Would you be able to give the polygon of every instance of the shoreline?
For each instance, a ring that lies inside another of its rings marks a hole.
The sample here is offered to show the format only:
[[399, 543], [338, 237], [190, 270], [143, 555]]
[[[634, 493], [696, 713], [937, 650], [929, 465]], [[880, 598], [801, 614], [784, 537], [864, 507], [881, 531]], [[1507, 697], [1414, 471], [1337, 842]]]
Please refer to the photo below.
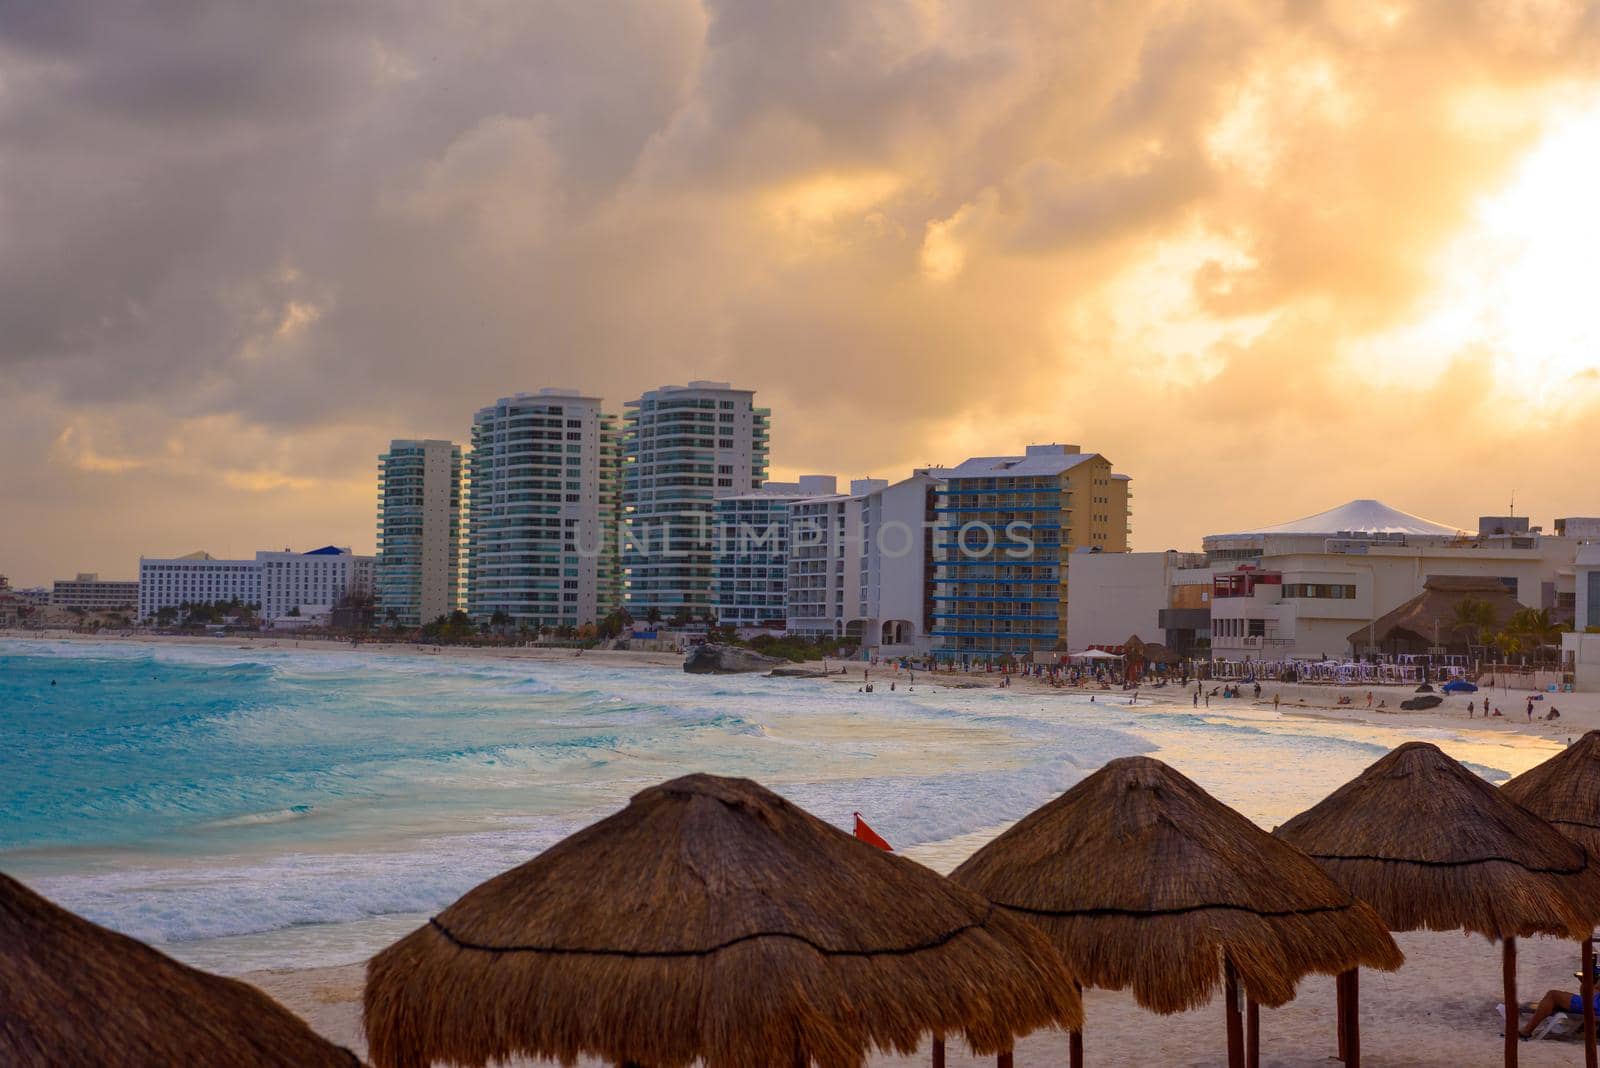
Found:
[[[1194, 704], [1191, 696], [1194, 683], [1136, 690], [1054, 686], [1038, 678], [1013, 676], [1006, 693], [1031, 697], [1055, 695], [1090, 696], [1107, 704], [1131, 706], [1177, 713], [1220, 714], [1243, 708], [1283, 715], [1375, 727], [1468, 730], [1520, 734], [1561, 742], [1600, 727], [1600, 693], [1546, 693], [1519, 689], [1485, 688], [1472, 695], [1444, 695], [1444, 703], [1429, 711], [1400, 710], [1399, 703], [1415, 695], [1415, 687], [1400, 685], [1341, 686], [1303, 683], [1263, 683], [1262, 698], [1213, 699]], [[597, 664], [616, 668], [681, 669], [684, 656], [675, 652], [534, 647], [436, 645], [370, 640], [354, 645], [342, 640], [247, 635], [216, 638], [183, 635], [117, 634], [87, 635], [71, 631], [24, 631], [0, 629], [0, 640], [191, 647], [233, 651], [258, 649], [315, 654], [366, 654], [422, 659], [441, 657], [457, 660]], [[825, 664], [830, 674], [809, 678], [837, 685], [861, 685], [866, 670], [873, 684], [907, 681], [888, 664], [870, 665], [858, 659], [796, 662], [792, 668], [821, 672]], [[932, 689], [998, 689], [999, 673], [915, 671], [916, 684]], [[1486, 698], [1504, 715], [1486, 719], [1478, 710]], [[1528, 697], [1534, 697], [1535, 719], [1528, 721], [1525, 710]], [[1561, 719], [1550, 721], [1542, 718], [1551, 706], [1560, 710]], [[1350, 704], [1338, 704], [1340, 696], [1350, 697]], [[766, 677], [764, 672], [750, 672], [747, 677]], [[1367, 707], [1366, 694], [1372, 693], [1372, 707]], [[1221, 684], [1211, 679], [1206, 689]]]
[[[1403, 712], [1397, 702], [1411, 695], [1410, 687], [1372, 687], [1374, 708], [1366, 708], [1367, 688], [1263, 684], [1262, 697], [1193, 703], [1192, 691], [1173, 686], [1135, 691], [1053, 687], [1041, 679], [1015, 678], [1003, 690], [995, 673], [917, 673], [914, 694], [984, 692], [983, 711], [1005, 717], [1007, 705], [1047, 712], [1065, 735], [1074, 729], [1070, 713], [1091, 696], [1101, 705], [1136, 718], [1146, 713], [1154, 730], [1168, 717], [1198, 717], [1301, 724], [1308, 734], [1321, 722], [1371, 731], [1371, 740], [1393, 745], [1408, 737], [1444, 731], [1491, 754], [1552, 748], [1600, 718], [1599, 695], [1546, 695], [1561, 703], [1563, 719], [1553, 723], [1513, 718], [1527, 692], [1497, 690], [1486, 694], [1509, 713], [1501, 719], [1466, 718], [1466, 698], [1450, 698], [1436, 711]], [[1364, 1050], [1374, 1063], [1409, 1065], [1492, 1063], [1500, 1048], [1495, 1002], [1499, 988], [1498, 948], [1484, 940], [1451, 933], [1416, 933], [1399, 936], [1410, 962], [1399, 973], [1364, 975]], [[475, 662], [563, 663], [612, 668], [678, 669], [678, 654], [613, 651], [446, 647], [440, 652], [406, 643], [346, 643], [304, 638], [217, 639], [159, 635], [113, 636], [10, 634], [0, 639], [211, 648], [227, 653], [259, 649], [289, 654], [371, 653], [419, 661], [441, 656]], [[1089, 1022], [1085, 1040], [1094, 1063], [1218, 1064], [1223, 1048], [1221, 1002], [1167, 1019], [1139, 1010], [1125, 992], [1087, 991]], [[360, 1014], [365, 962], [232, 972], [263, 989], [328, 1038], [363, 1054]], [[1328, 1063], [1333, 1041], [1333, 983], [1310, 976], [1289, 1006], [1262, 1014], [1264, 1064], [1305, 1068]], [[1529, 939], [1522, 945], [1520, 985], [1525, 999], [1537, 999], [1548, 987], [1570, 985], [1577, 947], [1554, 939]], [[833, 674], [808, 681], [832, 684], [831, 698], [843, 696], [869, 672], [878, 697], [910, 691], [911, 678], [889, 666], [829, 660]], [[1041, 1032], [1018, 1044], [1018, 1063], [1065, 1063], [1066, 1036]], [[1571, 1041], [1543, 1041], [1521, 1046], [1524, 1065], [1570, 1064], [1576, 1049]], [[928, 1063], [926, 1047], [918, 1056], [871, 1055], [871, 1068], [907, 1068]], [[925, 863], [950, 851], [944, 841], [906, 848], [905, 855]], [[955, 837], [965, 854], [1004, 829], [1004, 824]], [[806, 693], [825, 693], [781, 677], [766, 685], [786, 688], [803, 705]], [[965, 1068], [993, 1062], [972, 1057], [955, 1042], [948, 1063]], [[729, 676], [710, 676], [703, 685], [713, 687]], [[1351, 705], [1336, 704], [1341, 693], [1352, 697]], [[1059, 719], [1051, 697], [1073, 697], [1059, 703]], [[759, 687], [760, 673], [745, 678]]]

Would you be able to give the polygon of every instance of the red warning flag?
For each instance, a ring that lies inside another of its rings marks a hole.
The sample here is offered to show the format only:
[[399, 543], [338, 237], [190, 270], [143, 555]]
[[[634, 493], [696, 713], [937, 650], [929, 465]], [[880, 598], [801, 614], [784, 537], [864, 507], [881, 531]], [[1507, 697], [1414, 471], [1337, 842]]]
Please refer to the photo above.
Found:
[[858, 839], [885, 851], [893, 852], [893, 850], [889, 843], [869, 826], [863, 819], [859, 812], [854, 812], [854, 836]]

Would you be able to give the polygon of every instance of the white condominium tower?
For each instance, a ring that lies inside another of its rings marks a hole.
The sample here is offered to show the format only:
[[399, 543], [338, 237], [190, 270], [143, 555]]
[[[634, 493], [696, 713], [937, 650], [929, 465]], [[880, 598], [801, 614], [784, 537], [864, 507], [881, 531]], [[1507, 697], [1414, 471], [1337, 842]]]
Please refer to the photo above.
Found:
[[663, 619], [706, 617], [713, 610], [716, 549], [713, 531], [715, 499], [760, 489], [767, 475], [769, 411], [753, 406], [754, 391], [733, 389], [727, 382], [693, 381], [687, 386], [666, 385], [627, 403], [621, 500], [627, 528], [622, 549], [626, 606], [636, 620], [648, 619], [653, 609]]
[[462, 502], [462, 451], [460, 445], [444, 440], [394, 440], [379, 458], [377, 537], [378, 553], [376, 588], [378, 623], [417, 626], [453, 612], [461, 606], [460, 590]]
[[603, 413], [600, 399], [569, 390], [546, 389], [503, 398], [475, 414], [469, 463], [467, 612], [481, 623], [501, 612], [511, 623], [538, 626], [579, 626], [599, 620], [616, 607], [619, 592], [616, 555], [618, 449], [615, 419]]

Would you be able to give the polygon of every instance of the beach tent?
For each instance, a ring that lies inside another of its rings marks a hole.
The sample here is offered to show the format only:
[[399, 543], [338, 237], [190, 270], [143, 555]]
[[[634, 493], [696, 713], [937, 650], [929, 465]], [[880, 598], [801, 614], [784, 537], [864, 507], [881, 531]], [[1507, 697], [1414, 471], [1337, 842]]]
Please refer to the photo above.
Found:
[[[1539, 765], [1513, 778], [1500, 787], [1501, 793], [1552, 824], [1561, 833], [1584, 848], [1591, 858], [1600, 857], [1600, 731], [1589, 731], [1576, 742]], [[1596, 1068], [1597, 1061], [1593, 979], [1594, 975], [1594, 948], [1592, 938], [1585, 937], [1582, 945], [1581, 995], [1584, 1005], [1583, 1019], [1587, 1066]]]
[[1124, 658], [1120, 655], [1097, 649], [1089, 649], [1085, 651], [1070, 655], [1069, 660], [1120, 660]]
[[[1220, 984], [1225, 990], [1229, 1063], [1255, 1065], [1259, 1055], [1259, 1005], [1280, 1006], [1293, 998], [1300, 978], [1313, 973], [1337, 975], [1363, 965], [1392, 971], [1403, 957], [1378, 916], [1328, 878], [1313, 861], [1220, 802], [1166, 764], [1143, 756], [1112, 761], [984, 846], [952, 873], [951, 879], [1039, 926], [1062, 953], [1070, 969], [1091, 987], [1130, 989], [1138, 1005], [1158, 1013], [1174, 1013], [1209, 1003]], [[1072, 1035], [1071, 1063], [1083, 1063], [1082, 1036]], [[1239, 1019], [1239, 988], [1248, 1000], [1246, 1022]]]
[[1274, 833], [1313, 856], [1347, 891], [1372, 905], [1393, 931], [1461, 929], [1503, 942], [1506, 1018], [1505, 1064], [1517, 1064], [1519, 1012], [1515, 986], [1516, 938], [1542, 934], [1585, 940], [1600, 917], [1600, 872], [1584, 849], [1433, 745], [1411, 741], [1390, 752], [1318, 804], [1284, 824]]
[[146, 1068], [151, 1065], [226, 1065], [241, 1068], [293, 1065], [309, 1068], [354, 1068], [360, 1063], [352, 1053], [325, 1040], [258, 989], [240, 981], [214, 976], [177, 962], [141, 942], [99, 926], [57, 906], [11, 878], [0, 873], [0, 1063], [12, 1068], [52, 1065], [94, 1065], [98, 1068]]
[[1080, 1027], [1081, 1002], [1061, 958], [1037, 930], [916, 863], [859, 841], [748, 780], [696, 774], [643, 790], [621, 811], [568, 837], [531, 861], [483, 883], [369, 962], [363, 1012], [371, 1059], [382, 1068], [419, 1068], [439, 1059], [468, 1065], [520, 1056], [572, 1063], [581, 1056], [665, 1068], [701, 1063], [707, 1068], [859, 1068], [872, 1048], [914, 1053], [924, 1035], [963, 1035], [976, 1052], [1008, 1058], [1015, 1037], [1045, 1026]]

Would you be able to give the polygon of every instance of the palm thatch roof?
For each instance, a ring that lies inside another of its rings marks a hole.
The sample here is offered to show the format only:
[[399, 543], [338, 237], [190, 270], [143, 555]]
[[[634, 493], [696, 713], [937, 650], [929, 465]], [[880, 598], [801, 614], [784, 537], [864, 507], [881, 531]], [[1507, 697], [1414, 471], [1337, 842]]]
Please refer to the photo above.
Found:
[[1084, 982], [1102, 988], [1131, 988], [1137, 1003], [1160, 1013], [1180, 1012], [1208, 1002], [1222, 980], [1224, 955], [1232, 961], [1250, 998], [1264, 1005], [1279, 1006], [1293, 998], [1297, 982], [1309, 973], [1336, 974], [1358, 966], [1392, 970], [1402, 963], [1401, 953], [1373, 910], [1344, 892], [1301, 852], [1279, 841], [1163, 763], [1143, 756], [1114, 760], [986, 845], [959, 867], [950, 877], [1043, 928]]
[[665, 1068], [701, 1061], [707, 1068], [792, 1068], [799, 1053], [816, 1065], [856, 1068], [872, 1047], [910, 1053], [926, 1033], [963, 1034], [978, 1053], [1010, 1049], [1015, 1036], [1044, 1026], [1079, 1027], [1082, 1009], [1063, 961], [1038, 931], [912, 861], [857, 841], [751, 781], [693, 774], [644, 790], [624, 810], [582, 830], [532, 860], [479, 886], [369, 963], [364, 1013], [371, 1058], [384, 1068], [416, 1068], [437, 1058], [471, 1066], [518, 1054], [573, 1062], [580, 1054]]
[[1428, 576], [1421, 593], [1380, 617], [1370, 625], [1351, 632], [1347, 639], [1357, 647], [1365, 646], [1371, 637], [1380, 648], [1400, 644], [1411, 646], [1431, 646], [1435, 644], [1456, 648], [1465, 646], [1467, 637], [1459, 630], [1456, 609], [1463, 602], [1470, 599], [1488, 604], [1497, 626], [1503, 624], [1522, 606], [1510, 589], [1497, 578], [1473, 576]]
[[1430, 743], [1411, 742], [1398, 747], [1315, 806], [1279, 827], [1275, 834], [1309, 853], [1348, 891], [1371, 904], [1393, 931], [1464, 929], [1494, 938], [1549, 934], [1583, 938], [1600, 917], [1600, 873], [1584, 849]]
[[1177, 662], [1179, 658], [1164, 643], [1144, 640], [1137, 635], [1131, 635], [1124, 644], [1124, 652], [1131, 656], [1136, 655], [1151, 664], [1168, 664]]
[[1584, 847], [1592, 857], [1600, 857], [1600, 731], [1589, 731], [1576, 742], [1542, 763], [1501, 785], [1500, 793], [1552, 824], [1567, 837]]
[[251, 985], [192, 969], [135, 940], [99, 926], [57, 906], [7, 876], [0, 874], [0, 1064], [16, 1067], [91, 1063], [99, 1068], [144, 1068], [151, 1065], [305, 1066], [309, 1068], [351, 1068], [359, 1063], [353, 1054], [322, 1039], [296, 1017]]

